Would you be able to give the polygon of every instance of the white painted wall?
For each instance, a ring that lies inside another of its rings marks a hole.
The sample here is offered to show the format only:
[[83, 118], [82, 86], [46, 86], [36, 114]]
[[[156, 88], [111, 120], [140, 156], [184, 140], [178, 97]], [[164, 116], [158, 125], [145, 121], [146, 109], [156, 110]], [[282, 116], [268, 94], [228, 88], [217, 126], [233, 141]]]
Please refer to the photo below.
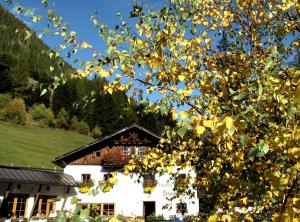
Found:
[[[13, 183], [10, 189], [10, 193], [21, 194], [28, 194], [29, 196], [27, 204], [27, 208], [25, 218], [29, 218], [32, 208], [33, 208], [35, 195], [38, 191], [39, 185], [29, 184], [23, 184]], [[61, 198], [60, 199], [60, 200], [56, 202], [56, 210], [61, 210], [61, 209], [67, 189], [67, 187], [59, 186], [54, 186], [42, 185], [42, 188], [40, 192], [40, 195], [54, 195]], [[8, 186], [8, 182], [0, 182], [0, 206], [1, 206], [4, 196], [3, 196]], [[53, 217], [56, 216], [56, 211], [50, 213], [49, 217]], [[71, 195], [75, 195], [76, 193], [74, 189], [75, 188], [72, 188], [70, 194]], [[70, 206], [70, 202], [68, 199], [65, 206]], [[47, 192], [47, 187], [51, 188]], [[18, 185], [20, 185], [20, 188], [18, 188]]]
[[[163, 215], [167, 220], [173, 215], [179, 216], [176, 212], [176, 203], [181, 202], [177, 199], [169, 203], [165, 198], [173, 194], [173, 182], [169, 180], [169, 175], [165, 175], [161, 176], [157, 175], [155, 177], [158, 182], [158, 184], [151, 194], [144, 193], [142, 183], [136, 183], [137, 176], [132, 177], [123, 175], [122, 173], [118, 173], [117, 176], [118, 182], [110, 192], [106, 193], [100, 192], [98, 195], [94, 196], [87, 194], [78, 193], [77, 197], [81, 200], [81, 203], [115, 203], [115, 213], [127, 216], [143, 216], [143, 201], [156, 201], [156, 215]], [[72, 175], [75, 181], [81, 181], [81, 174], [91, 174], [91, 179], [97, 184], [99, 181], [104, 179], [104, 174], [110, 172], [101, 166], [83, 165], [67, 165], [63, 171], [67, 174]], [[198, 213], [199, 205], [196, 193], [195, 192], [195, 197], [191, 199], [185, 198], [183, 202], [187, 203], [187, 215], [193, 215]], [[191, 174], [194, 179], [195, 175], [195, 172], [191, 170], [186, 170], [181, 173]], [[162, 209], [163, 205], [170, 203], [173, 209]], [[73, 208], [68, 204], [69, 209]]]

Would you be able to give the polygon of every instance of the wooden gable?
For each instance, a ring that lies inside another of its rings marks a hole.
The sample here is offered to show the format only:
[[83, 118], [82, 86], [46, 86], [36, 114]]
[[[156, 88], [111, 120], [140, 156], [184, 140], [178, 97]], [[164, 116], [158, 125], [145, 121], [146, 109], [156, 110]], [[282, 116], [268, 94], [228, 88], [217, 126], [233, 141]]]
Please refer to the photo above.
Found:
[[141, 127], [136, 125], [120, 130], [115, 133], [105, 137], [83, 147], [73, 151], [55, 159], [53, 162], [61, 166], [70, 165], [112, 165], [121, 166], [127, 163], [131, 155], [123, 155], [123, 151], [124, 147], [130, 150], [130, 154], [134, 154], [137, 147], [145, 147], [149, 148], [157, 146], [160, 139], [160, 137], [152, 132]]

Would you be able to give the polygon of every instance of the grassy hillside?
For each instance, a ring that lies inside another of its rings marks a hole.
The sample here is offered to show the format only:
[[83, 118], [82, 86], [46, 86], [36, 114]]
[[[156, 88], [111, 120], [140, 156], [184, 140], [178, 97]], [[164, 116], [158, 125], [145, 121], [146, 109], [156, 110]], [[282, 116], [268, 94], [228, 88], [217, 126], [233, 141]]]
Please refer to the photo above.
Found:
[[16, 125], [0, 121], [0, 165], [6, 165], [23, 166], [52, 168], [56, 166], [50, 162], [55, 157], [77, 148], [83, 145], [87, 144], [93, 140], [91, 137], [63, 130], [58, 129], [42, 128], [30, 126], [24, 126]]

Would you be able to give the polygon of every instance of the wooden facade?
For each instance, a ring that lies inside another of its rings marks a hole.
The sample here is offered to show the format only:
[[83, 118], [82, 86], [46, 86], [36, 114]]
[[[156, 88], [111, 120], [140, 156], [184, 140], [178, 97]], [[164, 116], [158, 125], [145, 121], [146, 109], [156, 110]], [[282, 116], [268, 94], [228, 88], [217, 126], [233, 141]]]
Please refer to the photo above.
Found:
[[[147, 151], [150, 147], [156, 147], [159, 142], [160, 137], [145, 129], [137, 125], [133, 125], [133, 126], [126, 128], [115, 133], [111, 135], [100, 139], [86, 146], [73, 151], [55, 159], [53, 162], [61, 166], [67, 165], [91, 165], [114, 166], [124, 166], [128, 161], [132, 155], [140, 155], [143, 153], [139, 150]], [[123, 151], [126, 149], [126, 152]]]

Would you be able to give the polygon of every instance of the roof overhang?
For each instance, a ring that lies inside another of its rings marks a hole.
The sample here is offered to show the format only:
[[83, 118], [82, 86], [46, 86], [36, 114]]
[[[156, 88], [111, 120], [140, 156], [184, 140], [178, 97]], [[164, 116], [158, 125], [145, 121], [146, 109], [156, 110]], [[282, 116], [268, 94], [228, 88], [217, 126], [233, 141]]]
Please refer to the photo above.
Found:
[[22, 167], [21, 167], [0, 166], [0, 182], [6, 182], [26, 184], [48, 185], [49, 186], [64, 186], [75, 187], [78, 185], [77, 184], [71, 175], [65, 174], [65, 173], [48, 170], [42, 169]]

